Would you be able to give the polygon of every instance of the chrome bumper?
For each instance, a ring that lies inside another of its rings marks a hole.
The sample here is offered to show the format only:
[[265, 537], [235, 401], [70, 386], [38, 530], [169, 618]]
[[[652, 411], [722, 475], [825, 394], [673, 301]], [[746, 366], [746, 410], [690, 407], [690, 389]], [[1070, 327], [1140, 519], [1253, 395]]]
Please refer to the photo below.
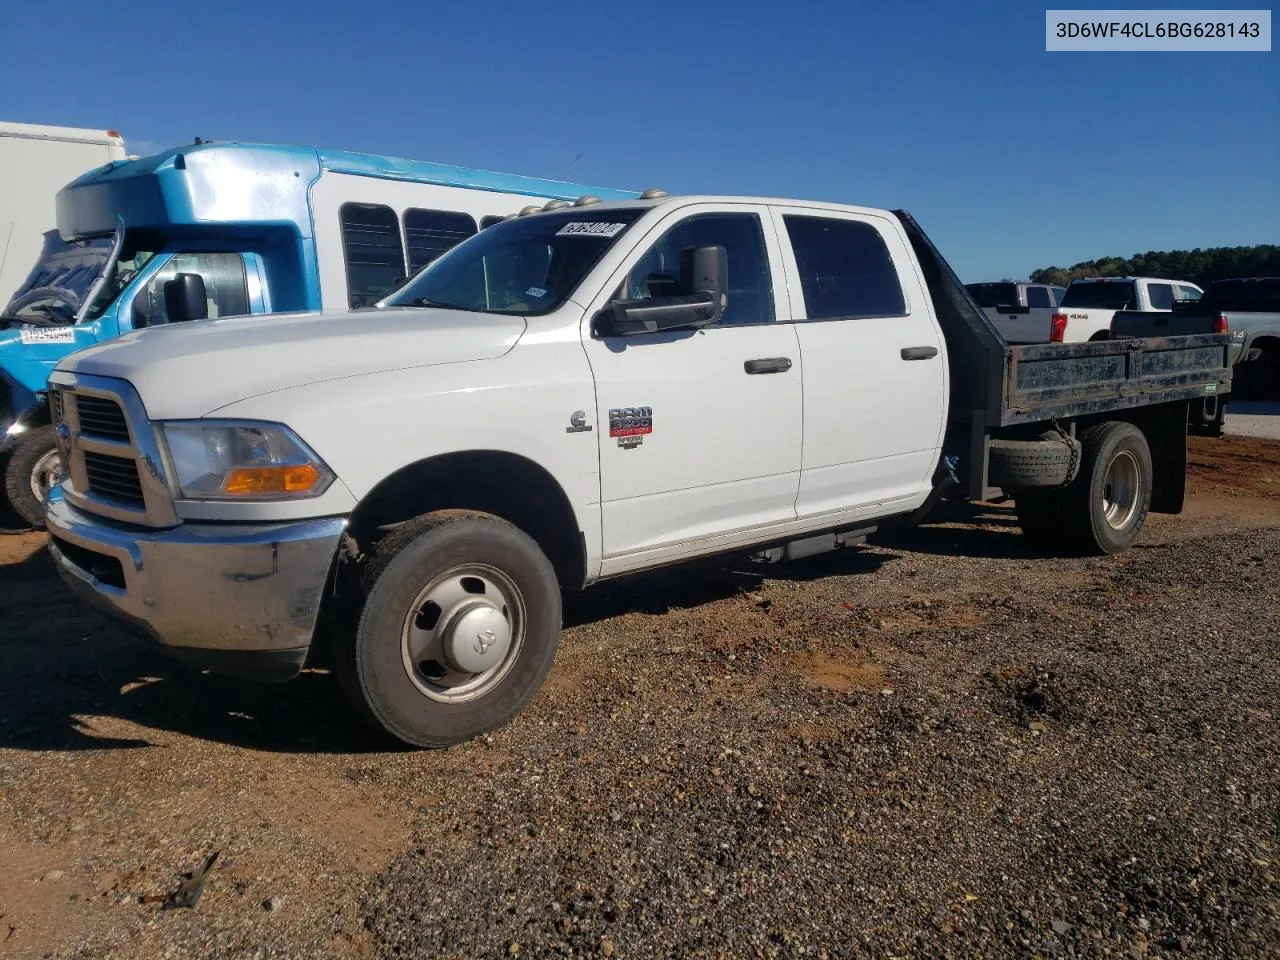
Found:
[[52, 555], [62, 578], [80, 596], [123, 625], [157, 643], [174, 656], [218, 672], [270, 681], [287, 680], [301, 669], [314, 633], [322, 597], [346, 521], [342, 517], [269, 524], [237, 524], [189, 523], [163, 530], [145, 529], [99, 518], [73, 507], [56, 487], [49, 498], [46, 521]]

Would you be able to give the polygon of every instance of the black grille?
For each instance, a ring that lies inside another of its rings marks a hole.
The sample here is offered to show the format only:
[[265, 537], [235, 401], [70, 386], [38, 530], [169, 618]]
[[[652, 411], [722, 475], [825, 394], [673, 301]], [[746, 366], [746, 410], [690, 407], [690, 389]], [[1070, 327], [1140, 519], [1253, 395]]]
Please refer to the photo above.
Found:
[[79, 424], [79, 431], [82, 435], [123, 442], [127, 443], [131, 439], [123, 410], [115, 401], [101, 397], [79, 394], [74, 397]]
[[115, 500], [140, 506], [145, 504], [136, 460], [85, 451], [83, 455], [89, 490], [96, 494], [109, 497]]

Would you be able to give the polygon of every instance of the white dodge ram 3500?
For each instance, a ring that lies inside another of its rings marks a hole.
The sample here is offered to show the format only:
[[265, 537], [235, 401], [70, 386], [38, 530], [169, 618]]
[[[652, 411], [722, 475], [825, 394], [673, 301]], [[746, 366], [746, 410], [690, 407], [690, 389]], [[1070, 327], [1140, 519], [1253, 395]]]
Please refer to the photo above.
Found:
[[174, 655], [228, 673], [281, 681], [299, 672], [312, 649], [332, 649], [332, 665], [356, 707], [376, 726], [410, 744], [445, 745], [505, 723], [535, 694], [554, 661], [561, 628], [561, 590], [706, 554], [743, 551], [771, 561], [858, 543], [880, 523], [916, 520], [943, 496], [1013, 494], [1023, 528], [1043, 542], [1104, 553], [1126, 549], [1149, 512], [1181, 510], [1187, 426], [1220, 431], [1205, 401], [1228, 391], [1227, 338], [1204, 335], [1102, 344], [1007, 347], [908, 213], [797, 201], [664, 195], [631, 202], [558, 202], [490, 227], [443, 255], [374, 310], [331, 315], [230, 318], [142, 330], [67, 357], [50, 378], [50, 403], [68, 476], [49, 498], [50, 547], [62, 576], [82, 596]]

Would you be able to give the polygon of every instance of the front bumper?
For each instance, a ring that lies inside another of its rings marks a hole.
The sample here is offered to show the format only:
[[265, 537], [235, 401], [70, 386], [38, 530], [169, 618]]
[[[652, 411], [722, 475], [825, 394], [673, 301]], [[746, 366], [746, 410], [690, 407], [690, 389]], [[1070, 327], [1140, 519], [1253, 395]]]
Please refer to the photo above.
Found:
[[56, 487], [49, 498], [46, 521], [52, 555], [60, 574], [73, 591], [125, 627], [160, 645], [168, 654], [216, 672], [274, 682], [291, 679], [305, 662], [345, 519], [338, 517], [280, 523], [244, 524], [187, 523], [170, 529], [148, 530], [97, 517], [71, 506]]

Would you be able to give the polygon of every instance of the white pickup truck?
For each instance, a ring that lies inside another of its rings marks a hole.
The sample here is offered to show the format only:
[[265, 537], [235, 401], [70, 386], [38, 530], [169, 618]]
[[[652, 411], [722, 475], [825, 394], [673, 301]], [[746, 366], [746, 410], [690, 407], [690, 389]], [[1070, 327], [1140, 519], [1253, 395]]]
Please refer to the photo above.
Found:
[[1175, 301], [1197, 300], [1203, 291], [1194, 284], [1152, 278], [1120, 277], [1077, 279], [1069, 284], [1059, 306], [1008, 312], [1002, 310], [990, 318], [1007, 342], [1013, 344], [1057, 342], [1074, 343], [1109, 339], [1112, 319], [1118, 310], [1172, 311]]
[[1181, 510], [1188, 426], [1220, 431], [1196, 412], [1203, 399], [1229, 390], [1228, 338], [1208, 334], [1147, 340], [1140, 354], [1121, 344], [1005, 346], [909, 214], [802, 201], [650, 195], [629, 202], [555, 202], [490, 227], [450, 250], [372, 311], [200, 321], [142, 330], [66, 357], [51, 375], [50, 403], [69, 477], [51, 493], [47, 519], [51, 552], [67, 584], [110, 616], [174, 655], [215, 670], [267, 680], [287, 680], [323, 649], [358, 711], [379, 728], [411, 745], [446, 745], [504, 724], [532, 698], [552, 666], [560, 637], [562, 590], [705, 555], [743, 551], [766, 563], [857, 544], [883, 524], [917, 522], [940, 498], [1013, 493], [1024, 530], [1048, 545], [1105, 553], [1126, 549], [1151, 511]]

